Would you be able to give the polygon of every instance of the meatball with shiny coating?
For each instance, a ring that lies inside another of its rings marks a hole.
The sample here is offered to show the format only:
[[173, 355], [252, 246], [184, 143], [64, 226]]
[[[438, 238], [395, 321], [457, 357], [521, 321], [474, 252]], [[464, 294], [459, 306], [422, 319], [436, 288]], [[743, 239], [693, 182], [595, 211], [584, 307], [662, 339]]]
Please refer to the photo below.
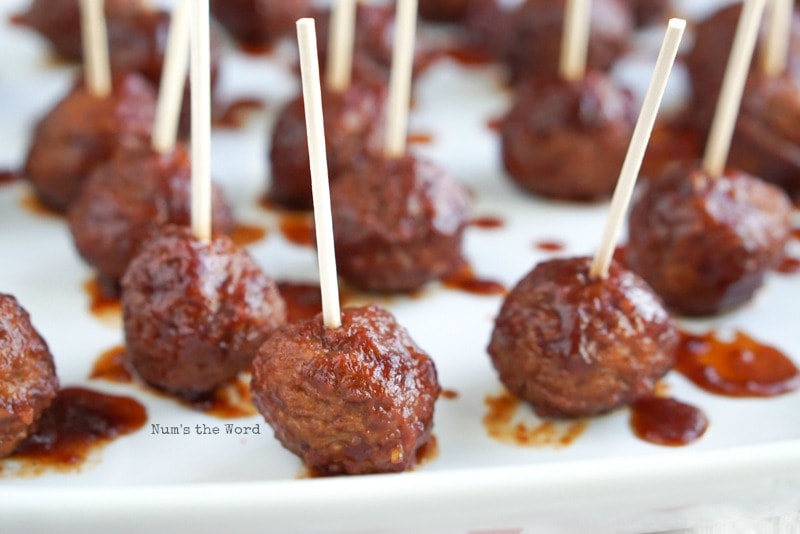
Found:
[[[329, 179], [333, 181], [346, 169], [356, 167], [366, 148], [378, 148], [383, 140], [383, 120], [387, 97], [385, 85], [371, 81], [364, 76], [341, 92], [323, 88], [322, 94], [325, 135], [328, 159]], [[282, 112], [273, 130], [269, 157], [271, 165], [271, 175], [268, 199], [285, 208], [307, 210], [312, 208], [311, 178], [303, 97], [299, 94]]]
[[531, 404], [538, 415], [545, 417], [582, 417], [598, 415], [632, 403], [639, 399], [653, 395], [655, 384], [673, 366], [678, 333], [661, 301], [641, 278], [613, 261], [606, 279], [593, 279], [590, 275], [591, 258], [553, 259], [539, 264], [519, 282], [507, 297], [497, 318], [488, 351], [502, 382], [510, 392]]
[[518, 92], [516, 101], [502, 123], [501, 132], [503, 162], [508, 173], [517, 184], [527, 190], [546, 197], [568, 200], [593, 200], [610, 196], [614, 189], [625, 157], [635, 124], [637, 112], [632, 94], [628, 90], [621, 88], [605, 75], [591, 70], [580, 80], [573, 82], [556, 79], [525, 84]]
[[450, 274], [463, 264], [461, 244], [469, 213], [469, 199], [462, 187], [439, 166], [408, 154], [398, 158], [389, 158], [380, 153], [372, 153], [357, 167], [343, 172], [331, 185], [332, 213], [338, 272], [353, 286], [370, 291], [387, 292], [416, 290], [426, 283]]
[[[189, 226], [191, 221], [191, 168], [188, 151], [179, 143], [171, 153], [160, 154], [148, 146], [119, 151], [106, 163], [98, 166], [87, 181], [79, 197], [69, 210], [68, 221], [77, 248], [82, 257], [97, 270], [100, 278], [104, 280], [103, 287], [117, 287], [128, 265], [145, 241], [167, 225]], [[233, 230], [234, 222], [232, 212], [218, 186], [214, 185], [212, 191], [212, 219], [215, 232], [228, 234]]]
[[[528, 0], [514, 10], [508, 19], [511, 23], [509, 30], [509, 39], [503, 55], [510, 68], [514, 79], [523, 80], [532, 76], [550, 78], [558, 75], [558, 67], [561, 54], [561, 44], [566, 6], [566, 0]], [[588, 67], [600, 70], [607, 70], [627, 49], [633, 33], [633, 22], [630, 11], [622, 0], [594, 0], [591, 4], [591, 25], [587, 63]]]
[[671, 166], [659, 179], [644, 181], [634, 200], [628, 225], [629, 237], [626, 259], [628, 266], [646, 280], [673, 311], [690, 316], [705, 316], [724, 312], [748, 302], [762, 285], [766, 272], [781, 260], [790, 232], [791, 202], [784, 192], [772, 185], [744, 173], [728, 170], [722, 177], [712, 177], [693, 164]]
[[145, 243], [130, 265], [122, 281], [122, 303], [127, 361], [140, 377], [153, 386], [187, 397], [197, 397], [209, 393], [247, 367], [261, 344], [285, 321], [286, 309], [275, 283], [264, 274], [249, 254], [223, 235], [217, 235], [209, 242], [199, 241], [187, 227], [166, 227], [162, 233]]
[[307, 0], [211, 0], [210, 9], [215, 19], [233, 36], [235, 40], [247, 46], [268, 46], [281, 37], [293, 34], [296, 19], [312, 15], [313, 5]]
[[93, 95], [81, 80], [36, 126], [24, 169], [24, 175], [31, 183], [42, 202], [57, 211], [64, 212], [76, 200], [85, 181], [96, 166], [108, 160], [119, 148], [148, 142], [155, 114], [156, 96], [150, 84], [138, 74], [131, 73], [114, 77], [112, 93], [108, 97], [100, 98]]
[[329, 474], [365, 474], [403, 471], [415, 463], [417, 451], [429, 441], [433, 422], [434, 405], [440, 391], [434, 362], [414, 342], [389, 312], [374, 305], [343, 310], [341, 328], [326, 328], [320, 316], [289, 324], [274, 334], [260, 349], [253, 363], [252, 389], [254, 402], [284, 447], [300, 457], [308, 466]]
[[0, 293], [0, 458], [12, 453], [17, 446], [34, 431], [42, 413], [51, 403], [58, 391], [59, 385], [52, 356], [46, 343], [30, 322], [29, 314], [22, 308], [14, 297]]

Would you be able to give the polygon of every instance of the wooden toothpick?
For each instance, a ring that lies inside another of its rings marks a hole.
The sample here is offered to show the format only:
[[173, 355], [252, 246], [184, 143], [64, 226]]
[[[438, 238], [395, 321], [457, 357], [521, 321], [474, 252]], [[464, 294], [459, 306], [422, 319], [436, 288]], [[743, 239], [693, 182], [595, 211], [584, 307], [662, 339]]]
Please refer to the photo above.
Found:
[[341, 326], [341, 319], [330, 197], [320, 78], [314, 19], [305, 18], [297, 21], [297, 32], [300, 55], [301, 73], [312, 184], [312, 191], [321, 289], [323, 322], [327, 328], [337, 328]]
[[724, 171], [747, 77], [766, 0], [745, 0], [727, 65], [703, 160], [703, 170], [712, 177], [720, 176]]
[[655, 67], [629, 146], [612, 200], [609, 214], [599, 248], [594, 258], [589, 275], [594, 279], [607, 277], [622, 224], [630, 202], [635, 185], [669, 77], [687, 23], [681, 19], [670, 19]]
[[104, 0], [80, 0], [81, 23], [84, 70], [87, 85], [94, 96], [101, 98], [108, 96], [111, 92], [111, 82], [108, 44], [106, 23], [104, 11]]
[[212, 235], [210, 158], [211, 132], [210, 58], [210, 24], [208, 0], [191, 0], [190, 5], [191, 33], [191, 132], [192, 191], [191, 212], [191, 227], [194, 235], [201, 241], [210, 241]]
[[791, 36], [791, 28], [794, 10], [794, 0], [771, 0], [769, 11], [769, 18], [762, 57], [762, 70], [768, 76], [776, 76], [782, 73], [787, 68], [788, 53]]
[[406, 152], [407, 130], [413, 68], [414, 43], [416, 28], [418, 0], [398, 0], [395, 28], [395, 34], [388, 101], [388, 112], [386, 138], [384, 150], [386, 156], [392, 158], [399, 158]]
[[326, 75], [326, 84], [329, 89], [336, 92], [344, 91], [351, 84], [356, 11], [356, 0], [336, 0], [333, 5], [330, 26]]
[[591, 0], [567, 0], [565, 9], [564, 26], [562, 34], [561, 49], [559, 67], [559, 72], [562, 78], [569, 81], [581, 80], [585, 73], [587, 61], [591, 16]]

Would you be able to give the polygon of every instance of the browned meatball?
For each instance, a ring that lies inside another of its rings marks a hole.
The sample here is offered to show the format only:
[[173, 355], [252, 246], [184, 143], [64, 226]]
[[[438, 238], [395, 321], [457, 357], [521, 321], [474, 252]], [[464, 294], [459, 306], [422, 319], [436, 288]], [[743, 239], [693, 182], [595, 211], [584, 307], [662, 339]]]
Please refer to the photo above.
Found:
[[627, 0], [633, 15], [636, 26], [641, 27], [649, 26], [665, 19], [668, 14], [670, 6], [670, 0]]
[[258, 47], [268, 45], [279, 38], [293, 33], [296, 20], [312, 14], [313, 10], [312, 3], [306, 0], [211, 0], [210, 5], [211, 12], [224, 28], [239, 42], [245, 45]]
[[731, 147], [730, 160], [731, 166], [760, 177], [779, 186], [792, 196], [800, 200], [800, 85], [787, 75], [776, 77], [759, 77], [753, 80], [744, 96]]
[[339, 274], [353, 285], [366, 290], [387, 292], [416, 290], [426, 283], [443, 277], [457, 269], [463, 262], [461, 248], [463, 233], [468, 217], [468, 198], [464, 190], [440, 167], [430, 162], [407, 155], [400, 158], [387, 158], [381, 154], [372, 153], [356, 168], [344, 171], [331, 186], [334, 236]]
[[[105, 280], [104, 287], [114, 287], [118, 284], [130, 262], [137, 253], [142, 243], [166, 225], [190, 225], [191, 189], [191, 167], [188, 152], [182, 145], [177, 145], [173, 152], [162, 155], [145, 146], [137, 149], [118, 151], [112, 159], [96, 168], [85, 185], [80, 195], [69, 211], [69, 225], [77, 248], [83, 258], [97, 270], [100, 277]], [[230, 233], [234, 224], [232, 213], [219, 188], [215, 186], [212, 190], [212, 219], [216, 233]]]
[[515, 22], [513, 10], [506, 10], [499, 5], [498, 0], [470, 0], [464, 18], [464, 26], [467, 32], [467, 42], [491, 56], [500, 60], [512, 41], [514, 34], [513, 30]]
[[762, 285], [765, 273], [782, 258], [784, 246], [789, 236], [791, 204], [787, 196], [778, 188], [741, 172], [728, 170], [722, 177], [713, 179], [697, 167], [686, 165], [675, 165], [658, 179], [644, 182], [634, 202], [628, 226], [629, 234], [627, 265], [647, 281], [673, 311], [698, 317], [723, 312], [747, 302]]
[[127, 360], [141, 377], [153, 386], [188, 397], [194, 397], [209, 393], [249, 365], [258, 348], [285, 319], [285, 305], [274, 282], [263, 273], [249, 254], [223, 235], [217, 235], [208, 243], [197, 240], [186, 227], [167, 227], [161, 234], [146, 242], [131, 263], [122, 281], [122, 302]]
[[661, 301], [641, 278], [613, 262], [607, 279], [592, 279], [589, 274], [591, 258], [554, 259], [539, 264], [519, 282], [507, 297], [497, 318], [488, 351], [503, 383], [513, 394], [531, 403], [537, 414], [544, 417], [586, 417], [604, 413], [653, 394], [656, 381], [669, 371], [674, 362], [678, 333]]
[[20, 306], [14, 297], [0, 293], [0, 458], [9, 454], [29, 435], [33, 432], [42, 413], [51, 403], [57, 393], [59, 385], [52, 356], [46, 343], [30, 322], [29, 314]]
[[[378, 148], [383, 140], [382, 118], [385, 114], [386, 90], [383, 84], [370, 82], [360, 77], [362, 81], [351, 84], [346, 90], [339, 92], [324, 89], [322, 94], [329, 177], [333, 181], [345, 170], [356, 166], [366, 147]], [[273, 130], [269, 157], [271, 165], [271, 177], [268, 196], [271, 201], [291, 209], [311, 209], [312, 203], [310, 169], [303, 98], [301, 94], [283, 110]]]
[[115, 150], [122, 146], [130, 146], [145, 142], [149, 136], [154, 118], [156, 97], [150, 84], [138, 74], [130, 73], [114, 77], [112, 94], [105, 98], [94, 97], [82, 80], [40, 121], [36, 127], [25, 165], [24, 174], [34, 187], [41, 200], [47, 205], [59, 211], [65, 211], [77, 197], [86, 178], [97, 165], [109, 159]]
[[[693, 49], [686, 55], [686, 64], [690, 77], [692, 95], [687, 116], [703, 136], [707, 135], [715, 109], [734, 36], [742, 6], [740, 2], [721, 9], [697, 24]], [[794, 78], [800, 77], [800, 16], [795, 12], [793, 17], [788, 60], [788, 69]], [[761, 47], [757, 45], [751, 65], [751, 76], [760, 77], [761, 61]], [[750, 92], [749, 87], [744, 94]]]
[[599, 72], [588, 72], [581, 80], [574, 82], [551, 80], [547, 82], [529, 83], [520, 88], [515, 102], [502, 124], [501, 133], [503, 161], [508, 173], [518, 185], [537, 194], [558, 199], [579, 200], [591, 200], [608, 196], [613, 192], [623, 162], [636, 120], [635, 103], [630, 92], [617, 86], [611, 79]]
[[254, 361], [251, 387], [255, 404], [273, 429], [278, 440], [311, 467], [330, 474], [361, 474], [403, 471], [415, 463], [417, 450], [430, 440], [435, 402], [440, 392], [434, 363], [414, 342], [389, 312], [374, 306], [342, 310], [342, 327], [334, 329], [325, 328], [320, 316], [289, 324], [277, 332], [260, 348]]
[[[509, 39], [504, 55], [515, 79], [523, 79], [533, 76], [553, 77], [557, 75], [560, 55], [566, 0], [528, 0], [510, 14], [511, 25]], [[603, 70], [608, 69], [619, 56], [626, 50], [632, 34], [633, 26], [631, 15], [622, 0], [596, 0], [592, 1], [590, 42], [587, 63], [589, 67]]]
[[[72, 61], [80, 61], [82, 57], [82, 48], [79, 0], [33, 0], [28, 9], [22, 16], [23, 22], [38, 32], [50, 42], [56, 54], [64, 59]], [[116, 37], [116, 30], [125, 26], [129, 18], [134, 17], [144, 9], [142, 0], [105, 0], [104, 8], [110, 42], [114, 44]], [[109, 55], [113, 58], [117, 54], [113, 53]]]
[[438, 21], [457, 21], [462, 19], [465, 15], [469, 6], [470, 0], [419, 0], [418, 8], [420, 17], [431, 20]]

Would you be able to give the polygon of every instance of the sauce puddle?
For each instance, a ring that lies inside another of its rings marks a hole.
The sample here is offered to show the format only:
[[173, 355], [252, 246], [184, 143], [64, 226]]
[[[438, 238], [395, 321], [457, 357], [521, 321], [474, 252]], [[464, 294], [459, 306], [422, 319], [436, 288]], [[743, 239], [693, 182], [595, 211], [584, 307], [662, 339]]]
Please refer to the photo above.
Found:
[[250, 98], [239, 98], [215, 110], [214, 118], [213, 122], [215, 127], [231, 129], [236, 129], [242, 127], [251, 113], [262, 110], [265, 106], [263, 101], [257, 98], [252, 97]]
[[492, 216], [476, 217], [469, 221], [468, 225], [474, 227], [487, 230], [494, 230], [502, 228], [506, 225], [502, 218]]
[[630, 426], [636, 436], [649, 443], [666, 446], [685, 446], [698, 440], [705, 433], [709, 423], [704, 413], [696, 407], [671, 398], [652, 397], [638, 401], [631, 406], [630, 421]]
[[234, 227], [229, 237], [239, 246], [245, 246], [253, 244], [262, 240], [266, 237], [267, 233], [266, 229], [260, 226], [237, 223]]
[[464, 265], [456, 271], [442, 279], [442, 283], [446, 288], [458, 290], [475, 295], [484, 296], [489, 296], [498, 295], [502, 296], [506, 295], [508, 291], [505, 286], [498, 282], [492, 280], [480, 279], [476, 276], [472, 268], [468, 265]]

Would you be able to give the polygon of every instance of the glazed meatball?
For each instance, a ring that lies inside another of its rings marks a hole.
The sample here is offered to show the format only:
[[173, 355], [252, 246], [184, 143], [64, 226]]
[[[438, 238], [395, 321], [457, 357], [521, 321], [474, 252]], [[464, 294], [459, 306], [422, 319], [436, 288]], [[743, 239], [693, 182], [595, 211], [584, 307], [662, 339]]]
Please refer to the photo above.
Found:
[[730, 165], [777, 185], [796, 199], [800, 199], [800, 110], [800, 85], [786, 74], [776, 77], [760, 77], [756, 80], [752, 80], [749, 89], [744, 95], [731, 147]]
[[459, 21], [464, 17], [468, 9], [470, 0], [419, 0], [418, 8], [420, 17], [430, 20], [439, 21]]
[[555, 79], [545, 82], [529, 83], [520, 88], [517, 98], [502, 124], [501, 131], [503, 163], [511, 178], [524, 189], [551, 198], [573, 200], [592, 200], [610, 196], [614, 189], [632, 135], [637, 113], [632, 95], [628, 90], [620, 88], [609, 78], [600, 72], [588, 72], [581, 81], [569, 82]]
[[[512, 21], [508, 43], [503, 56], [511, 69], [513, 78], [520, 80], [533, 76], [555, 77], [558, 72], [566, 0], [528, 0], [513, 12], [508, 20]], [[591, 17], [591, 29], [587, 62], [588, 67], [604, 70], [608, 69], [619, 56], [625, 51], [632, 34], [633, 26], [631, 15], [622, 0], [594, 0], [592, 4]]]
[[627, 0], [633, 14], [633, 18], [637, 27], [644, 27], [652, 25], [665, 19], [668, 14], [670, 6], [670, 0]]
[[604, 413], [652, 395], [656, 381], [669, 371], [674, 362], [678, 333], [660, 300], [640, 277], [613, 262], [606, 279], [593, 279], [590, 275], [591, 258], [554, 259], [539, 264], [519, 282], [507, 297], [496, 320], [488, 350], [501, 381], [510, 392], [531, 404], [537, 414], [543, 417], [585, 417]]
[[[697, 24], [693, 49], [686, 55], [686, 64], [690, 77], [692, 94], [687, 115], [691, 122], [705, 137], [708, 133], [717, 102], [729, 55], [742, 7], [740, 2], [721, 9]], [[793, 18], [788, 59], [788, 70], [793, 78], [800, 78], [800, 16], [796, 12]], [[761, 47], [757, 44], [751, 65], [751, 77], [761, 77]], [[746, 96], [750, 91], [749, 86], [745, 91]]]
[[57, 393], [59, 385], [52, 356], [46, 343], [30, 322], [29, 314], [20, 306], [14, 297], [0, 293], [0, 458], [9, 455], [26, 438], [34, 431], [42, 413], [51, 403]]
[[[146, 146], [135, 149], [118, 151], [112, 159], [96, 168], [85, 185], [80, 195], [69, 211], [69, 225], [77, 248], [82, 257], [97, 270], [100, 278], [104, 280], [102, 286], [112, 288], [118, 285], [129, 263], [137, 253], [142, 243], [166, 225], [190, 226], [191, 196], [191, 172], [188, 151], [178, 144], [173, 152], [162, 155]], [[233, 215], [219, 188], [215, 186], [212, 190], [212, 219], [216, 233], [230, 233], [234, 227]]]
[[741, 172], [728, 170], [722, 177], [713, 178], [698, 168], [688, 165], [675, 165], [658, 179], [644, 182], [634, 201], [629, 221], [628, 266], [644, 278], [664, 300], [669, 308], [679, 313], [692, 316], [710, 315], [727, 311], [748, 301], [763, 283], [765, 272], [779, 262], [789, 236], [791, 204], [787, 196], [778, 188]]
[[109, 159], [115, 150], [123, 146], [133, 146], [147, 142], [154, 118], [156, 97], [150, 84], [138, 74], [131, 73], [114, 77], [112, 94], [104, 99], [93, 95], [81, 80], [36, 126], [24, 169], [24, 174], [33, 186], [42, 202], [58, 211], [65, 211], [78, 196], [85, 180], [95, 167]]
[[313, 11], [312, 3], [306, 0], [210, 0], [210, 10], [218, 22], [239, 42], [247, 46], [260, 47], [269, 45], [279, 38], [294, 33], [295, 20], [310, 15]]
[[374, 306], [346, 309], [342, 312], [342, 327], [333, 329], [325, 327], [320, 316], [289, 324], [277, 332], [260, 348], [254, 361], [251, 387], [255, 404], [273, 429], [278, 440], [311, 467], [329, 474], [365, 474], [403, 471], [415, 463], [417, 451], [430, 439], [434, 406], [440, 390], [433, 361], [414, 342], [389, 312]]
[[[364, 78], [359, 82], [353, 83], [341, 93], [324, 88], [322, 94], [326, 148], [328, 159], [329, 179], [334, 180], [345, 170], [356, 166], [366, 147], [378, 148], [383, 140], [383, 121], [387, 96], [384, 84], [371, 82]], [[273, 130], [270, 152], [271, 176], [268, 194], [269, 199], [280, 206], [292, 209], [312, 209], [311, 181], [304, 104], [301, 94], [283, 110]]]
[[507, 10], [502, 8], [497, 0], [470, 0], [464, 18], [464, 25], [467, 34], [466, 38], [468, 43], [489, 56], [501, 60], [505, 52], [513, 41], [515, 19], [513, 10]]
[[373, 152], [356, 168], [345, 171], [331, 185], [333, 227], [338, 269], [343, 278], [358, 288], [377, 292], [413, 291], [430, 281], [444, 277], [462, 265], [461, 243], [468, 216], [468, 198], [464, 190], [440, 166], [408, 155], [398, 158], [389, 158]]
[[[23, 23], [37, 31], [50, 42], [55, 53], [61, 58], [71, 61], [80, 61], [82, 57], [82, 42], [80, 22], [81, 18], [79, 0], [33, 0], [28, 9], [22, 16]], [[117, 28], [121, 28], [128, 24], [128, 19], [133, 18], [144, 9], [142, 0], [106, 0], [104, 4], [105, 16], [108, 28], [109, 43], [115, 43]], [[113, 58], [117, 54], [113, 53], [109, 55]]]
[[285, 319], [285, 305], [274, 282], [264, 274], [249, 254], [223, 235], [217, 235], [208, 243], [196, 239], [187, 227], [167, 227], [161, 234], [146, 242], [131, 263], [122, 280], [122, 303], [127, 361], [140, 377], [153, 386], [187, 397], [197, 397], [209, 393], [250, 364], [257, 349]]

